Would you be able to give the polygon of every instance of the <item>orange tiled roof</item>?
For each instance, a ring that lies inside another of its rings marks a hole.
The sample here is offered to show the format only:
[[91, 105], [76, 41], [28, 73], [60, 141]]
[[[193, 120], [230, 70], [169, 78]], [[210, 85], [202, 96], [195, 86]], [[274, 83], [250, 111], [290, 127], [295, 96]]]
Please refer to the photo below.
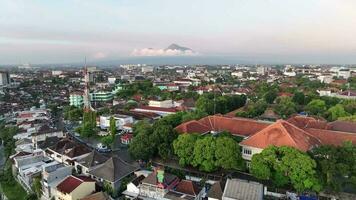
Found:
[[329, 129], [330, 127], [327, 123], [327, 121], [323, 119], [317, 119], [313, 117], [307, 116], [297, 115], [292, 116], [286, 120], [290, 123], [298, 127], [303, 129], [306, 128], [310, 128], [325, 129]]
[[212, 116], [208, 116], [203, 118], [199, 120], [193, 120], [182, 124], [176, 127], [176, 130], [180, 133], [205, 133], [211, 131], [227, 131], [235, 135], [248, 136], [257, 132], [267, 127], [269, 123], [257, 121], [251, 119], [234, 117], [234, 118], [222, 116], [223, 115], [214, 115]]
[[195, 120], [193, 120], [185, 123], [183, 123], [175, 128], [176, 131], [180, 133], [197, 133], [202, 134], [206, 133], [210, 131], [209, 127], [208, 127], [202, 123]]
[[343, 132], [339, 131], [325, 130], [311, 128], [305, 130], [312, 135], [317, 138], [325, 145], [330, 145], [339, 146], [343, 144], [343, 142], [347, 141], [351, 141], [354, 144], [356, 144], [356, 134], [354, 133]]
[[180, 181], [176, 187], [176, 191], [181, 193], [190, 195], [194, 196], [198, 195], [200, 191], [198, 187], [191, 181], [187, 180], [182, 180], [181, 183]]
[[299, 128], [296, 126], [286, 121], [282, 120], [278, 120], [278, 121], [272, 124], [266, 128], [258, 132], [247, 139], [241, 142], [240, 144], [263, 149], [271, 145], [278, 146], [288, 146], [296, 148], [303, 151], [307, 151], [315, 146], [321, 145], [321, 141], [304, 130]]

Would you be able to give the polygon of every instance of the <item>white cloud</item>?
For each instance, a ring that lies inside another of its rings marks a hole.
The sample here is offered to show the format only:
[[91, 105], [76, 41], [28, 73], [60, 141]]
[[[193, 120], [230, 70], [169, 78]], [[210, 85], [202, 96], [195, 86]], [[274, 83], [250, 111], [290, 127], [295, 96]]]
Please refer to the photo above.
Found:
[[193, 56], [198, 55], [198, 53], [191, 50], [181, 50], [173, 49], [175, 50], [169, 49], [158, 49], [148, 48], [144, 48], [142, 49], [134, 49], [131, 54], [131, 55], [136, 56]]
[[93, 58], [98, 59], [106, 58], [108, 55], [106, 53], [100, 52], [95, 52], [97, 53], [93, 54]]

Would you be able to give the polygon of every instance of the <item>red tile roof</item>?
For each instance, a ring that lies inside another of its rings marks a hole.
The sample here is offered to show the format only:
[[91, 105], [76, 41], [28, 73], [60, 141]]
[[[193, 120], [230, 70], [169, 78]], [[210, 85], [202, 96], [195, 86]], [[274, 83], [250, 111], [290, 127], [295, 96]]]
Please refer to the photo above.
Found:
[[57, 190], [65, 194], [69, 194], [74, 190], [81, 184], [84, 182], [95, 182], [94, 180], [88, 177], [83, 176], [77, 177], [71, 175], [63, 180], [62, 182], [57, 185]]
[[208, 116], [199, 120], [199, 121], [207, 126], [213, 131], [227, 131], [235, 135], [248, 136], [257, 132], [265, 128], [269, 125], [269, 123], [257, 121], [252, 119], [243, 118], [235, 117], [233, 118], [216, 115], [212, 116]]
[[235, 135], [248, 136], [257, 132], [263, 129], [269, 125], [269, 123], [257, 121], [251, 119], [234, 117], [234, 118], [217, 115], [209, 116], [203, 118], [199, 120], [194, 120], [183, 123], [175, 128], [179, 133], [198, 133], [203, 134], [212, 131], [227, 131]]
[[175, 128], [175, 130], [179, 133], [196, 133], [203, 134], [208, 132], [211, 131], [210, 128], [202, 123], [195, 120], [194, 120], [183, 123]]
[[200, 191], [196, 184], [195, 185], [192, 181], [186, 180], [182, 180], [181, 183], [180, 181], [176, 187], [176, 191], [181, 193], [190, 195], [194, 196], [198, 195]]
[[154, 111], [168, 112], [172, 112], [173, 113], [178, 111], [174, 108], [166, 108], [160, 107], [144, 106], [140, 106], [136, 109], [132, 109], [135, 111], [137, 111], [137, 109], [147, 110]]
[[321, 144], [320, 140], [315, 137], [304, 130], [299, 128], [296, 126], [286, 121], [282, 120], [278, 120], [278, 121], [272, 124], [266, 128], [258, 132], [247, 139], [241, 142], [240, 144], [263, 149], [271, 145], [278, 146], [288, 146], [296, 148], [303, 151], [307, 151], [313, 147], [317, 146]]
[[338, 121], [331, 122], [327, 125], [329, 125], [331, 130], [338, 131], [354, 133], [356, 133], [356, 122], [342, 121], [338, 120]]
[[310, 128], [325, 129], [329, 129], [330, 127], [329, 125], [328, 127], [327, 121], [323, 119], [318, 119], [313, 117], [300, 115], [295, 115], [286, 120], [290, 123], [298, 127], [303, 129], [306, 128]]
[[340, 131], [324, 130], [310, 128], [305, 130], [312, 135], [320, 140], [322, 144], [327, 145], [331, 145], [338, 146], [342, 145], [345, 141], [350, 141], [354, 144], [356, 144], [356, 134], [354, 133], [342, 132]]

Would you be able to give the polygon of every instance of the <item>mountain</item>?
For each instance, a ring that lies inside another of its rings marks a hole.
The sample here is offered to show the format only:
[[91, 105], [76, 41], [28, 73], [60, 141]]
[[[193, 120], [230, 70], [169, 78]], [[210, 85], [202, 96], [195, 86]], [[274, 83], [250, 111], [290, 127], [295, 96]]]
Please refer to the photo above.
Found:
[[165, 50], [174, 50], [185, 51], [190, 50], [188, 51], [193, 51], [193, 50], [187, 47], [180, 46], [176, 44], [172, 43], [174, 44], [169, 45]]

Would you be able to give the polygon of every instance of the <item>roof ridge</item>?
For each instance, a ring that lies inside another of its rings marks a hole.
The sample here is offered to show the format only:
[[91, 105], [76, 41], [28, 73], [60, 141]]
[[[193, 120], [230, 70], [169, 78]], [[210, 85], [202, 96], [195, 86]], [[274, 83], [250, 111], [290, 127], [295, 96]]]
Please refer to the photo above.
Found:
[[[288, 122], [289, 121], [281, 120], [282, 122], [287, 124], [300, 131], [301, 131], [310, 137], [316, 139], [321, 145], [322, 143], [319, 138], [316, 137], [312, 135], [303, 129], [298, 127], [293, 124]], [[284, 124], [283, 127], [285, 130]], [[295, 143], [294, 139], [293, 140]]]
[[286, 128], [283, 123], [283, 122], [288, 123], [286, 121], [282, 120], [278, 120], [277, 123], [279, 123], [281, 128], [282, 128], [285, 133], [288, 133], [285, 135], [291, 139], [295, 146], [298, 146], [297, 142], [295, 140], [291, 135], [290, 133]]

